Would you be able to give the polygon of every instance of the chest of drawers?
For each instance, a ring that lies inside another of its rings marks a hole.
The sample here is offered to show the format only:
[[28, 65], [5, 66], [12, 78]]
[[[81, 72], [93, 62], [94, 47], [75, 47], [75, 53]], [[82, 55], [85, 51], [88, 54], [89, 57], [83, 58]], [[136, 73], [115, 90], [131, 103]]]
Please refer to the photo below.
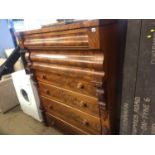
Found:
[[37, 30], [21, 32], [16, 34], [18, 39], [19, 45], [22, 49], [22, 53], [26, 71], [32, 74], [37, 84], [38, 91], [40, 95], [42, 113], [43, 113], [45, 123], [50, 126], [53, 126], [68, 134], [113, 134], [114, 129], [114, 125], [116, 122], [115, 109], [117, 102], [116, 103], [117, 63], [117, 57], [119, 53], [119, 49], [120, 45], [119, 41], [120, 33], [120, 22], [117, 20], [89, 20], [69, 24], [65, 24], [46, 27]]

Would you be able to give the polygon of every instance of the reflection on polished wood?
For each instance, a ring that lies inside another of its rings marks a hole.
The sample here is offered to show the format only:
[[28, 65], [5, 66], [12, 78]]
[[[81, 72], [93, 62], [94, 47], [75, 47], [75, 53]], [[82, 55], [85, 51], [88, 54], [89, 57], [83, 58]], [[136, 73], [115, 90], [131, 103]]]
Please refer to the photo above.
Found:
[[27, 73], [33, 73], [34, 77], [33, 77], [37, 82], [38, 91], [40, 95], [42, 112], [46, 124], [60, 129], [68, 134], [114, 134], [116, 119], [115, 113], [116, 109], [116, 93], [117, 57], [119, 54], [119, 46], [120, 28], [121, 22], [118, 20], [88, 20], [69, 24], [55, 25], [37, 30], [16, 33], [20, 47], [26, 49], [25, 56], [25, 66]]

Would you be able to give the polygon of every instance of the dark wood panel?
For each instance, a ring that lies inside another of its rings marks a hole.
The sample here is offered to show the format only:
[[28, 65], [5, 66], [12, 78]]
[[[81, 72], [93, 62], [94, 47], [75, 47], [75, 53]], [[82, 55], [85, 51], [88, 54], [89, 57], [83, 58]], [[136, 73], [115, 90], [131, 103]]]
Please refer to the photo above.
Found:
[[71, 106], [75, 108], [77, 108], [82, 111], [86, 112], [95, 116], [99, 117], [99, 106], [97, 100], [97, 98], [93, 97], [91, 97], [81, 94], [71, 91], [70, 91], [66, 89], [61, 88], [63, 87], [58, 87], [51, 85], [46, 84], [39, 82], [39, 86], [40, 94], [47, 97], [51, 98], [60, 102], [62, 102], [67, 105]]
[[96, 91], [97, 85], [93, 83], [90, 83], [80, 79], [76, 78], [71, 78], [67, 76], [63, 76], [55, 74], [52, 74], [48, 72], [45, 72], [35, 71], [35, 73], [37, 80], [42, 82], [54, 85], [60, 87], [71, 90], [71, 91], [75, 91], [80, 93], [83, 94], [91, 96], [96, 97]]
[[72, 66], [86, 68], [94, 69], [102, 71], [103, 69], [103, 55], [101, 52], [100, 54], [94, 53], [90, 55], [89, 53], [82, 54], [82, 52], [78, 54], [77, 52], [76, 52], [72, 54], [67, 52], [68, 53], [61, 53], [49, 51], [48, 52], [42, 51], [32, 51], [30, 55], [30, 60], [34, 62], [41, 62], [54, 64], [61, 65]]
[[67, 76], [74, 78], [78, 78], [83, 79], [90, 82], [97, 83], [102, 83], [104, 78], [104, 74], [105, 75], [103, 71], [102, 72], [98, 72], [93, 69], [92, 70], [90, 69], [85, 69], [74, 67], [70, 67], [59, 65], [54, 65], [43, 63], [39, 63], [35, 62], [29, 65], [32, 65], [30, 66], [29, 67], [35, 70], [46, 71], [51, 73], [56, 74]]
[[28, 48], [30, 48], [32, 46], [48, 46], [52, 48], [57, 47], [61, 48], [70, 47], [70, 46], [73, 47], [77, 48], [79, 47], [88, 48], [89, 45], [88, 38], [87, 30], [83, 31], [79, 30], [80, 31], [75, 31], [73, 35], [73, 31], [72, 33], [67, 32], [69, 33], [64, 34], [64, 32], [59, 32], [62, 33], [58, 35], [51, 34], [53, 33], [47, 34], [42, 34], [34, 35], [30, 37], [25, 38], [24, 41], [24, 46]]
[[38, 48], [47, 47], [50, 49], [58, 48], [62, 49], [61, 48], [65, 49], [66, 48], [73, 48], [94, 49], [100, 49], [99, 34], [99, 27], [95, 27], [93, 28], [86, 28], [73, 30], [54, 32], [44, 33], [36, 34], [23, 38], [23, 44], [25, 48], [31, 49], [31, 47], [38, 49]]
[[56, 128], [59, 129], [64, 133], [69, 135], [71, 134], [76, 135], [80, 135], [78, 134], [83, 135], [87, 135], [91, 134], [87, 132], [83, 130], [82, 130], [79, 128], [78, 128], [71, 124], [61, 119], [60, 118], [46, 112], [46, 117], [48, 125]]
[[89, 115], [80, 111], [75, 109], [76, 108], [71, 108], [70, 106], [66, 106], [66, 105], [56, 101], [50, 99], [46, 97], [46, 98], [42, 96], [41, 100], [45, 107], [48, 113], [50, 113], [55, 116], [56, 116], [69, 123], [75, 125], [73, 126], [79, 127], [79, 125], [81, 129], [89, 133], [96, 134], [100, 134], [101, 132], [100, 118], [99, 117], [95, 117], [91, 115]]
[[[125, 32], [123, 32], [125, 29], [125, 24], [124, 27], [121, 27], [122, 23], [120, 22], [108, 26], [102, 27], [100, 34], [101, 35], [102, 49], [104, 51], [104, 68], [105, 74], [107, 81], [106, 80], [107, 85], [105, 89], [106, 90], [107, 98], [108, 107], [109, 119], [109, 125], [110, 133], [117, 134], [119, 133], [119, 119], [120, 115], [118, 115], [118, 105], [117, 94], [118, 94], [116, 86], [117, 85], [118, 77], [118, 68], [119, 60], [122, 55], [123, 49], [121, 49], [123, 45], [123, 44], [121, 41], [122, 38]], [[104, 129], [104, 124], [103, 127]]]

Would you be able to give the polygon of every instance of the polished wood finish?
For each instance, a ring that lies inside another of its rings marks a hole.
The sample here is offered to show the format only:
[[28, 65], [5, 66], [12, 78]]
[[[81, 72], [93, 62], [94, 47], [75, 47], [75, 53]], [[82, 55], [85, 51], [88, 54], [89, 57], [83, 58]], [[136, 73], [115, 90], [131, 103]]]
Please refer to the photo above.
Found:
[[28, 31], [17, 33], [16, 34], [18, 37], [18, 39], [21, 39], [20, 35], [21, 36], [22, 34], [22, 37], [30, 35], [38, 34], [42, 33], [53, 32], [57, 31], [55, 32], [66, 30], [71, 30], [76, 29], [87, 28], [99, 26], [103, 26], [115, 23], [119, 20], [111, 20], [107, 19], [109, 20], [89, 20], [70, 24], [63, 24], [55, 26], [51, 26], [46, 28], [44, 28], [37, 30]]
[[84, 53], [75, 51], [74, 52], [70, 51], [69, 54], [67, 51], [67, 54], [62, 51], [51, 51], [53, 52], [47, 51], [35, 51], [31, 52], [29, 57], [27, 58], [28, 62], [29, 60], [39, 62], [50, 63], [60, 65], [66, 65], [73, 66], [77, 67], [88, 68], [100, 71], [103, 70], [103, 63], [104, 57], [102, 53], [97, 51], [92, 52], [88, 52]]
[[41, 98], [43, 99], [41, 99], [44, 105], [45, 109], [47, 112], [52, 114], [57, 117], [58, 117], [71, 124], [75, 126], [79, 127], [83, 130], [88, 132], [89, 133], [93, 134], [97, 134], [101, 132], [100, 118], [98, 117], [93, 116], [85, 113], [70, 106], [68, 106], [55, 100], [48, 99], [44, 97]]
[[58, 87], [51, 85], [44, 84], [40, 82], [39, 83], [39, 87], [40, 93], [41, 95], [49, 97], [72, 107], [77, 108], [82, 111], [86, 112], [95, 116], [99, 117], [99, 105], [97, 103], [97, 98], [93, 97], [91, 97], [75, 92], [59, 87]]
[[33, 38], [30, 36], [25, 38], [24, 45], [28, 47], [29, 49], [38, 48], [47, 48], [47, 49], [52, 47], [53, 48], [82, 48], [89, 49], [87, 48], [95, 49], [99, 49], [100, 47], [99, 41], [96, 39], [99, 39], [99, 28], [96, 28], [95, 34], [94, 32], [92, 36], [92, 34], [88, 28], [84, 29], [70, 30], [69, 31], [51, 32], [47, 34], [35, 34], [34, 33]]
[[84, 79], [84, 80], [94, 83], [102, 83], [102, 82], [104, 78], [104, 72], [100, 72], [89, 69], [85, 69], [85, 70], [81, 68], [73, 67], [64, 66], [60, 65], [54, 65], [50, 64], [50, 65], [46, 63], [42, 63], [34, 62], [35, 63], [28, 64], [30, 68], [35, 70], [46, 71], [51, 73], [56, 74], [67, 76], [74, 78]]
[[41, 103], [41, 107], [47, 125], [54, 126], [69, 134], [114, 134], [116, 121], [115, 108], [117, 104], [116, 100], [117, 64], [118, 54], [120, 47], [119, 41], [120, 33], [120, 28], [121, 22], [118, 20], [88, 20], [86, 21], [81, 21], [69, 24], [62, 24], [50, 26], [37, 30], [22, 32], [16, 34], [18, 39], [19, 45], [23, 49], [25, 56], [24, 60], [26, 65], [25, 66], [27, 73], [33, 73], [34, 80], [37, 81], [38, 90], [40, 95]]
[[67, 76], [62, 76], [58, 74], [51, 74], [50, 72], [36, 71], [35, 72], [35, 73], [37, 80], [42, 82], [45, 83], [54, 85], [59, 87], [63, 86], [63, 88], [78, 92], [79, 93], [81, 93], [89, 96], [96, 97], [96, 90], [97, 84], [93, 83], [90, 83], [86, 81], [81, 79], [80, 82], [78, 78], [74, 78]]
[[77, 134], [83, 135], [87, 135], [91, 134], [87, 132], [67, 122], [60, 118], [55, 116], [50, 113], [50, 114], [46, 112], [46, 120], [49, 125], [53, 127], [57, 127], [56, 128], [61, 130], [62, 131], [66, 134]]

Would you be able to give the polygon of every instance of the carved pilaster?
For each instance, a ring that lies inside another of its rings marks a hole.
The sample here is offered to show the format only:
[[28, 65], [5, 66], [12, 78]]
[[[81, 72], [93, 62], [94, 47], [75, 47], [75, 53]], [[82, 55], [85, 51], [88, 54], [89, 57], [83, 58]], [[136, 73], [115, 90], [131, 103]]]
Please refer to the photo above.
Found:
[[96, 93], [98, 100], [100, 114], [101, 124], [102, 130], [102, 134], [110, 134], [109, 125], [108, 109], [107, 101], [106, 88], [106, 82], [102, 82], [104, 83], [101, 85], [97, 85]]

